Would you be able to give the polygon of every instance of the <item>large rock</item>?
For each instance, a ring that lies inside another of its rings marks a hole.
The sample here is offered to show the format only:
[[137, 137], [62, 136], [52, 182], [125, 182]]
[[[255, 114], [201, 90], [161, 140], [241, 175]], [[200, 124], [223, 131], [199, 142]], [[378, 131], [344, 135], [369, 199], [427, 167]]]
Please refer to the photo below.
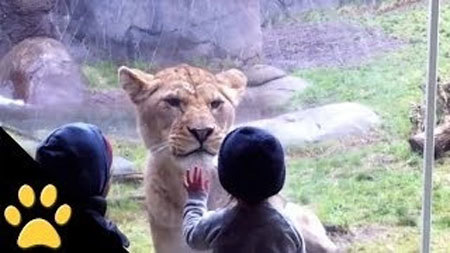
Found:
[[172, 0], [159, 1], [149, 0], [132, 0], [128, 1], [118, 0], [82, 0], [76, 1], [66, 0], [60, 2], [54, 14], [60, 29], [65, 31], [64, 41], [71, 41], [71, 46], [79, 49], [78, 53], [86, 52], [93, 56], [109, 59], [136, 59], [152, 61], [156, 60], [191, 61], [201, 60], [205, 57], [236, 58], [244, 61], [261, 56], [262, 36], [260, 25], [259, 0], [230, 0], [200, 1]]
[[350, 136], [360, 135], [364, 135], [380, 122], [379, 117], [369, 108], [360, 104], [354, 103], [341, 103], [337, 104], [332, 104], [282, 115], [272, 119], [268, 119], [244, 123], [245, 125], [259, 127], [265, 129], [278, 137], [283, 145], [288, 148], [296, 148], [301, 147], [307, 143], [329, 140], [339, 139]]
[[113, 159], [112, 168], [111, 166], [112, 176], [115, 177], [127, 177], [125, 176], [136, 174], [137, 172], [133, 163], [133, 162], [130, 161], [120, 156], [114, 156]]
[[0, 59], [9, 51], [12, 46], [12, 45], [8, 37], [2, 31], [1, 26], [0, 28]]
[[60, 42], [49, 38], [37, 37], [24, 40], [12, 48], [0, 61], [0, 95], [15, 99], [20, 99], [24, 101], [28, 104], [41, 105], [81, 104], [83, 101], [85, 82], [79, 67], [73, 60], [65, 48]]
[[261, 86], [247, 88], [245, 96], [237, 109], [237, 116], [236, 118], [237, 122], [241, 122], [248, 121], [276, 116], [291, 110], [295, 110], [296, 109], [288, 105], [294, 96], [305, 89], [309, 84], [301, 78], [291, 76], [287, 76], [282, 78], [271, 81]]
[[54, 38], [59, 38], [59, 34], [56, 27], [53, 23], [50, 14], [55, 5], [58, 0], [0, 0], [0, 29], [2, 34], [0, 37], [6, 36], [12, 45], [16, 44], [27, 38], [40, 36]]
[[248, 80], [247, 86], [249, 87], [253, 87], [262, 85], [266, 83], [286, 76], [286, 72], [278, 68], [268, 65], [261, 64], [257, 64], [252, 66], [245, 69], [244, 68], [244, 73], [246, 76]]
[[0, 96], [0, 106], [9, 107], [23, 107], [25, 104], [23, 100], [19, 99], [14, 99], [5, 97], [1, 95]]

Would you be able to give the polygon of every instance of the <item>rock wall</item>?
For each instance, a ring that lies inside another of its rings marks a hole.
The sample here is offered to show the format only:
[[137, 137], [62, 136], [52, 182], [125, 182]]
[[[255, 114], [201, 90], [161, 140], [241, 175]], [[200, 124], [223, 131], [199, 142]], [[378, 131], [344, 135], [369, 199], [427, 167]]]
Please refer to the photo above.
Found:
[[27, 38], [41, 36], [62, 40], [74, 57], [80, 61], [89, 60], [109, 60], [120, 61], [136, 60], [174, 63], [183, 61], [184, 62], [196, 63], [213, 58], [224, 59], [237, 59], [239, 63], [245, 63], [251, 60], [259, 60], [262, 53], [262, 37], [261, 24], [266, 25], [278, 19], [303, 11], [316, 8], [337, 7], [345, 0], [218, 0], [211, 1], [179, 0], [156, 1], [152, 0], [47, 0], [0, 0], [0, 58], [12, 46]]
[[92, 57], [110, 60], [131, 60], [160, 61], [170, 59], [177, 61], [194, 61], [204, 58], [237, 58], [243, 61], [259, 57], [262, 49], [262, 36], [260, 26], [259, 0], [216, 0], [212, 1], [174, 0], [157, 1], [149, 0], [81, 0], [77, 1], [61, 0], [53, 13], [53, 17], [63, 35], [64, 43], [70, 45], [78, 58]]
[[51, 17], [51, 12], [54, 8], [58, 0], [0, 0], [0, 59], [15, 45], [28, 38], [41, 36], [55, 39], [59, 39], [59, 36], [57, 28], [53, 23]]
[[12, 46], [12, 44], [6, 35], [6, 34], [3, 33], [1, 27], [0, 30], [0, 58], [1, 60], [2, 56], [6, 54]]
[[58, 0], [0, 0], [0, 28], [3, 35], [7, 37], [12, 44], [16, 44], [23, 40], [32, 36], [39, 36], [48, 37], [56, 39], [59, 37], [56, 28], [53, 24], [50, 15], [50, 13]]

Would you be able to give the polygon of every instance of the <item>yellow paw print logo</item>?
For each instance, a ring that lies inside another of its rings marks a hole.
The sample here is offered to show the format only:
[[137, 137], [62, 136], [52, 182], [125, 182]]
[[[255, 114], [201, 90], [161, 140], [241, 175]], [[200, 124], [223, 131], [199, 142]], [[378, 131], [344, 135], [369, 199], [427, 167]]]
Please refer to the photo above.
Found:
[[[17, 242], [17, 244], [20, 248], [25, 249], [37, 246], [46, 246], [54, 249], [59, 248], [61, 244], [61, 240], [59, 235], [55, 229], [47, 220], [40, 218], [35, 218], [27, 223], [20, 232]], [[41, 192], [40, 198], [40, 202], [44, 207], [49, 208], [56, 202], [57, 196], [57, 188], [49, 183]], [[23, 185], [18, 192], [18, 197], [21, 204], [27, 208], [31, 208], [35, 202], [35, 194], [33, 189], [28, 185]], [[11, 205], [4, 210], [4, 217], [9, 224], [13, 226], [19, 226], [22, 221], [21, 213], [15, 206]], [[61, 226], [66, 224], [69, 220], [71, 216], [72, 210], [70, 206], [65, 204], [58, 208], [55, 214], [54, 219], [57, 224]]]

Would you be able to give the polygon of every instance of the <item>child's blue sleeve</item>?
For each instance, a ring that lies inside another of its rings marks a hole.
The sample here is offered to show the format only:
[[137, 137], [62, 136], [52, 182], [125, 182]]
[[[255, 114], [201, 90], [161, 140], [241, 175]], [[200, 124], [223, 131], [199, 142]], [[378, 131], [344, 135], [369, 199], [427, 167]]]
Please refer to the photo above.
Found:
[[208, 212], [206, 207], [207, 195], [203, 193], [197, 193], [193, 194], [190, 194], [187, 202], [184, 208], [183, 219], [183, 237], [191, 249], [202, 250], [211, 249], [221, 229], [222, 220], [219, 214], [215, 212]]

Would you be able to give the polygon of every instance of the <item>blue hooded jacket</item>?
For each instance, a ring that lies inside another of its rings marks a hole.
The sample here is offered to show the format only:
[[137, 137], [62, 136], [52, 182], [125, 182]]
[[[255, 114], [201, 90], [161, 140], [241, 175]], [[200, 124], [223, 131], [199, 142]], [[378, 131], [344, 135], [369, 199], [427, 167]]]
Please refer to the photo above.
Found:
[[103, 195], [108, 183], [110, 175], [110, 168], [112, 161], [112, 157], [108, 149], [108, 144], [102, 133], [96, 126], [83, 123], [73, 123], [61, 127], [53, 131], [39, 146], [36, 153], [36, 160], [49, 175], [55, 176], [54, 180], [64, 184], [66, 192], [76, 198], [84, 198]]
[[113, 223], [105, 218], [106, 208], [106, 202], [105, 197], [111, 173], [112, 155], [111, 147], [99, 128], [93, 125], [82, 123], [71, 123], [63, 126], [53, 131], [39, 146], [36, 153], [36, 160], [41, 166], [43, 171], [57, 187], [68, 201], [77, 208], [78, 212], [74, 213], [68, 229], [67, 239], [63, 242], [64, 252], [128, 252], [125, 248], [129, 246], [128, 240]]

